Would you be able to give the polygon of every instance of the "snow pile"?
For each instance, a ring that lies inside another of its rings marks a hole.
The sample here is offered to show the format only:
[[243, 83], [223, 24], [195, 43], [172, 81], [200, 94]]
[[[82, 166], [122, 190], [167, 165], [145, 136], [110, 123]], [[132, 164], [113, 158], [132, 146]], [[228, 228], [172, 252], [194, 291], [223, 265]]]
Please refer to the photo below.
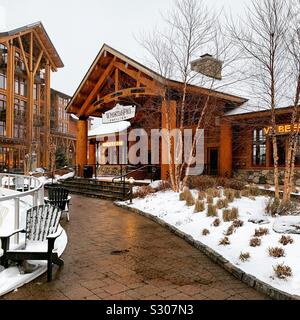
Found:
[[[269, 216], [265, 216], [265, 210], [267, 198], [262, 196], [252, 199], [244, 197], [237, 199], [230, 204], [229, 208], [238, 208], [239, 212], [239, 219], [244, 222], [243, 227], [235, 229], [233, 234], [229, 236], [230, 244], [226, 246], [220, 245], [220, 240], [225, 238], [224, 234], [232, 224], [232, 222], [224, 222], [222, 216], [222, 210], [218, 210], [216, 217], [206, 217], [206, 211], [199, 213], [194, 213], [194, 207], [188, 207], [185, 202], [179, 201], [179, 195], [171, 191], [166, 191], [150, 195], [144, 199], [134, 199], [134, 203], [130, 206], [152, 215], [158, 217], [183, 232], [193, 237], [193, 239], [201, 242], [214, 250], [233, 264], [236, 265], [245, 272], [278, 289], [293, 295], [300, 295], [300, 235], [292, 235], [294, 242], [284, 247], [279, 243], [282, 235], [275, 232], [272, 228], [274, 224], [276, 230], [283, 231], [283, 229], [278, 227], [280, 221], [291, 222], [289, 225], [295, 225], [295, 220], [300, 221], [300, 217], [277, 218]], [[286, 280], [282, 280], [276, 277], [273, 268], [279, 264], [284, 264], [292, 268], [293, 276]], [[261, 237], [261, 245], [258, 247], [250, 247], [250, 241], [261, 226], [255, 223], [269, 223], [262, 227], [269, 229], [269, 233]], [[285, 256], [277, 259], [269, 256], [269, 247], [282, 247], [285, 249]], [[242, 262], [240, 258], [241, 253], [250, 253], [250, 261]], [[220, 226], [216, 227], [212, 224], [218, 217], [221, 221]], [[202, 233], [204, 229], [208, 229], [211, 233], [205, 237]], [[196, 196], [196, 191], [192, 193]], [[214, 202], [218, 200], [215, 197]], [[126, 202], [120, 202], [126, 205]]]
[[286, 217], [282, 217], [277, 219], [274, 224], [273, 229], [274, 231], [278, 233], [289, 234], [300, 234], [300, 216], [290, 216]]
[[71, 172], [62, 176], [56, 175], [55, 176], [52, 180], [52, 178], [48, 178], [43, 176], [38, 178], [41, 183], [45, 185], [48, 184], [57, 183], [57, 182], [69, 179], [74, 178], [75, 174], [75, 172]]

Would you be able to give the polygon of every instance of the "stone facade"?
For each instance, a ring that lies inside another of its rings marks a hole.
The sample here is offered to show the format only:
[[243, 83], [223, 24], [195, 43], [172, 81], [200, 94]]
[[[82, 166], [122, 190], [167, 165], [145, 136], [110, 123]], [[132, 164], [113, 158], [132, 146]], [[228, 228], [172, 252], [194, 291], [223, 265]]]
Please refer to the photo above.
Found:
[[[235, 170], [234, 174], [234, 178], [252, 183], [259, 184], [265, 184], [274, 185], [274, 176], [273, 170]], [[295, 176], [295, 182], [296, 186], [300, 186], [300, 168], [296, 169]], [[280, 170], [279, 173], [280, 184], [283, 184], [284, 178], [284, 170]]]

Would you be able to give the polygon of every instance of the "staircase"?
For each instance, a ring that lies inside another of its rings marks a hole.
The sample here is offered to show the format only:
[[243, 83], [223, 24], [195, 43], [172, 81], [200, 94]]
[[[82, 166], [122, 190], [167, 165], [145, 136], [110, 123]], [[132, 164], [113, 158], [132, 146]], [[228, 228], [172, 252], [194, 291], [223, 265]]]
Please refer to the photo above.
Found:
[[129, 198], [130, 188], [128, 183], [123, 184], [122, 182], [113, 183], [109, 181], [100, 181], [92, 179], [85, 179], [78, 178], [74, 179], [69, 179], [62, 182], [60, 184], [71, 193], [83, 195], [89, 197], [106, 199], [115, 200], [126, 200]]

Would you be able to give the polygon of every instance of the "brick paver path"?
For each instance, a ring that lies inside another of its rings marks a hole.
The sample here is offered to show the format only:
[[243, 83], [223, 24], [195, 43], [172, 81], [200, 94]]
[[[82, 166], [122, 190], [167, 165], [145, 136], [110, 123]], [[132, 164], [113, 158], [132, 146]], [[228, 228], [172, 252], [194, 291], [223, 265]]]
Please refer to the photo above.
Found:
[[60, 271], [55, 267], [54, 281], [47, 284], [45, 275], [21, 288], [16, 292], [6, 295], [3, 299], [73, 299], [78, 300], [89, 299], [102, 299], [133, 300], [140, 299], [157, 300], [165, 299], [172, 300], [189, 299], [205, 300], [218, 299], [267, 299], [266, 297], [236, 279], [192, 246], [148, 219], [116, 207], [110, 202], [102, 200], [73, 196], [71, 211], [71, 223], [62, 222], [68, 234], [69, 242], [67, 249], [63, 256], [66, 266]]

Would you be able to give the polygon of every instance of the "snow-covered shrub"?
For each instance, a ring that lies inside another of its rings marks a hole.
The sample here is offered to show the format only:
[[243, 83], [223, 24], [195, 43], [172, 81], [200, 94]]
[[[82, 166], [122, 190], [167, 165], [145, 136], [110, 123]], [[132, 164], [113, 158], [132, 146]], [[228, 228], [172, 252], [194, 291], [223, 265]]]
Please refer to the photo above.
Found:
[[202, 235], [205, 236], [209, 235], [210, 233], [211, 232], [207, 229], [205, 229], [202, 231]]
[[224, 232], [224, 235], [226, 236], [230, 236], [235, 232], [235, 228], [232, 224], [227, 230], [228, 231]]
[[214, 220], [213, 225], [215, 227], [219, 227], [221, 223], [220, 219], [218, 218]]
[[268, 250], [269, 254], [270, 257], [279, 258], [284, 257], [285, 255], [285, 250], [282, 248], [277, 247], [273, 248], [270, 247]]
[[234, 195], [235, 199], [241, 199], [241, 191], [239, 190], [234, 190]]
[[236, 228], [240, 228], [244, 226], [244, 222], [241, 220], [237, 219], [236, 221], [235, 219], [232, 225]]
[[228, 207], [228, 203], [227, 199], [218, 199], [217, 203], [216, 205], [219, 210], [220, 208], [220, 210]]
[[223, 221], [226, 222], [230, 222], [238, 219], [239, 215], [239, 211], [238, 208], [234, 208], [230, 209], [224, 209], [223, 212]]
[[160, 192], [167, 191], [171, 189], [171, 186], [169, 182], [167, 181], [160, 181], [157, 186], [156, 185], [153, 189], [157, 192]]
[[257, 247], [261, 246], [261, 239], [259, 238], [252, 238], [250, 241], [250, 246], [253, 247]]
[[204, 201], [196, 200], [195, 205], [194, 213], [195, 211], [195, 213], [199, 213], [205, 211], [205, 205]]
[[209, 204], [207, 210], [207, 217], [216, 217], [217, 215], [217, 210], [216, 206], [215, 206], [211, 204]]
[[241, 191], [241, 195], [242, 197], [246, 197], [246, 198], [250, 197], [250, 193], [249, 189], [245, 189]]
[[211, 204], [211, 206], [214, 202], [214, 198], [213, 197], [208, 195], [207, 198], [207, 204]]
[[188, 197], [189, 192], [190, 194], [190, 189], [188, 187], [184, 187], [182, 192], [180, 193], [179, 197], [180, 201], [186, 201]]
[[226, 238], [221, 239], [219, 243], [219, 245], [226, 246], [230, 245], [231, 244], [230, 241], [228, 237], [224, 237]]
[[200, 191], [198, 194], [198, 200], [202, 201], [206, 199], [207, 196], [205, 192], [204, 191]]
[[232, 203], [235, 199], [235, 191], [232, 189], [224, 189], [224, 195], [226, 198], [228, 202], [228, 203]]
[[236, 179], [220, 178], [218, 180], [219, 184], [218, 185], [228, 189], [239, 190], [243, 190], [245, 187], [245, 183], [241, 181]]
[[251, 257], [250, 254], [251, 253], [241, 253], [239, 259], [240, 261], [245, 262], [249, 261]]
[[185, 192], [185, 197], [186, 205], [190, 207], [195, 205], [195, 200], [193, 196], [191, 191], [188, 188]]
[[265, 236], [269, 234], [269, 229], [265, 228], [258, 228], [260, 229], [256, 229], [255, 232], [254, 237], [261, 237]]
[[207, 189], [216, 187], [216, 179], [210, 176], [192, 176], [188, 178], [188, 183], [189, 188], [194, 189], [196, 189], [200, 191], [206, 191]]
[[285, 236], [283, 235], [280, 240], [279, 243], [285, 246], [287, 246], [289, 244], [293, 244], [294, 242], [293, 238], [292, 238], [289, 236]]
[[252, 196], [256, 197], [260, 195], [261, 193], [261, 191], [257, 185], [251, 185], [249, 188], [250, 196]]
[[265, 210], [266, 214], [273, 216], [277, 215], [278, 210], [280, 206], [281, 202], [279, 199], [274, 198], [270, 197], [267, 202], [266, 205]]
[[275, 272], [275, 275], [280, 279], [285, 279], [289, 277], [292, 277], [292, 269], [290, 267], [283, 264], [279, 264], [274, 267], [273, 268]]
[[215, 188], [208, 188], [206, 192], [208, 196], [215, 198], [220, 198], [221, 196], [221, 191]]
[[149, 195], [155, 193], [155, 190], [152, 188], [148, 186], [141, 186], [143, 187], [138, 187], [134, 193], [134, 197], [137, 198], [141, 198], [141, 199], [145, 198]]

